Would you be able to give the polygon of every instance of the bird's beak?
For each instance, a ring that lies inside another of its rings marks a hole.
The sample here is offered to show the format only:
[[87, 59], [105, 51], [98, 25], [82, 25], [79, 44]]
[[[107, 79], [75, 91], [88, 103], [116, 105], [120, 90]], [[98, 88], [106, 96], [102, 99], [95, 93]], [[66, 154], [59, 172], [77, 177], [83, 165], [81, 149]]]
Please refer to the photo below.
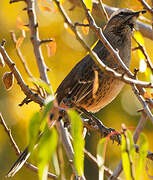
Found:
[[137, 17], [141, 14], [143, 14], [147, 12], [144, 10], [140, 10], [142, 11], [133, 12], [131, 15], [132, 17], [135, 16]]

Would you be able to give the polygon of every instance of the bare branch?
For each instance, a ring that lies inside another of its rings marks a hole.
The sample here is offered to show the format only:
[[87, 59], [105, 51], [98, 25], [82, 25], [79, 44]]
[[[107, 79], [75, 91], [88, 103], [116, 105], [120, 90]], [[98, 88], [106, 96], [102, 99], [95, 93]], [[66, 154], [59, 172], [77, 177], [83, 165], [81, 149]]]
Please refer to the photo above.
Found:
[[40, 78], [49, 85], [52, 92], [53, 92], [47, 75], [47, 68], [45, 64], [41, 49], [40, 45], [40, 41], [41, 42], [39, 38], [38, 25], [36, 16], [35, 5], [35, 1], [33, 0], [25, 0], [25, 2], [27, 5], [27, 12], [29, 20], [29, 26], [31, 33], [31, 41], [33, 45], [34, 52], [36, 59], [36, 60], [40, 75]]
[[[137, 20], [136, 23], [136, 25], [141, 33], [142, 33], [143, 36], [152, 40], [153, 40], [153, 34], [152, 27], [149, 25], [141, 22]], [[102, 20], [104, 18], [99, 7], [99, 3], [96, 1], [94, 1], [93, 4], [93, 8], [92, 13], [96, 15], [97, 17], [101, 17]], [[115, 11], [119, 9], [118, 8], [112, 7], [109, 6], [103, 3], [103, 5], [106, 11], [109, 16]], [[75, 3], [79, 1], [69, 0], [73, 5], [77, 6], [81, 6], [80, 3]]]
[[[0, 123], [4, 129], [4, 130], [8, 136], [9, 137], [9, 141], [17, 156], [19, 156], [21, 152], [20, 151], [16, 143], [13, 138], [11, 133], [11, 129], [8, 128], [3, 118], [1, 112], [0, 114]], [[31, 164], [27, 162], [23, 165], [25, 165], [25, 167], [37, 173], [38, 173], [38, 168]], [[48, 177], [52, 179], [56, 179], [55, 180], [57, 179], [57, 176], [51, 173], [48, 173]]]
[[138, 0], [144, 7], [144, 9], [148, 10], [151, 14], [152, 16], [153, 14], [153, 10], [145, 0]]
[[42, 106], [44, 102], [44, 99], [42, 98], [37, 94], [33, 93], [25, 83], [20, 73], [16, 67], [15, 64], [8, 55], [6, 51], [5, 50], [4, 46], [2, 46], [3, 44], [3, 42], [1, 46], [0, 44], [0, 52], [2, 55], [5, 62], [8, 66], [10, 70], [11, 70], [15, 77], [19, 86], [20, 86], [25, 95], [30, 99], [35, 102], [41, 105]]
[[40, 42], [40, 45], [44, 43], [48, 43], [53, 41], [53, 39], [43, 39], [45, 40], [40, 40], [39, 44]]
[[102, 12], [103, 12], [107, 22], [109, 18], [107, 13], [104, 7], [102, 0], [98, 0], [99, 2], [100, 7], [101, 11]]
[[[16, 50], [17, 54], [21, 61], [26, 72], [30, 78], [33, 78], [33, 76], [30, 71], [25, 60], [22, 55], [21, 50], [20, 52], [20, 48], [16, 48]], [[12, 32], [11, 30], [10, 34], [13, 42], [16, 47], [16, 43], [17, 41], [16, 36], [13, 30]]]
[[147, 53], [145, 48], [141, 43], [137, 41], [137, 40], [133, 35], [133, 38], [138, 45], [137, 49], [139, 49], [144, 55], [145, 56], [148, 67], [151, 69], [151, 70], [153, 74], [153, 65], [148, 54]]
[[[84, 152], [87, 158], [93, 163], [94, 163], [97, 168], [98, 168], [98, 163], [96, 158], [89, 152], [85, 149], [84, 148]], [[111, 176], [113, 172], [105, 166], [104, 167], [104, 172], [106, 176]], [[121, 179], [117, 177], [115, 180], [121, 180]]]

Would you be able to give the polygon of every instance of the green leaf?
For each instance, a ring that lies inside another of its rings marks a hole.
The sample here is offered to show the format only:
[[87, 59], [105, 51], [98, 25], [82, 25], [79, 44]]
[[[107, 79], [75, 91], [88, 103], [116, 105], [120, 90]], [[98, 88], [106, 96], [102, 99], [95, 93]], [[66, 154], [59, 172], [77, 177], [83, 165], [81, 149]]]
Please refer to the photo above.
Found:
[[99, 180], [103, 180], [104, 178], [104, 163], [105, 159], [106, 147], [107, 143], [106, 145], [106, 138], [104, 138], [100, 140], [97, 147], [97, 160], [99, 168]]
[[135, 157], [135, 148], [132, 134], [128, 129], [126, 132], [126, 133], [128, 141], [129, 141], [128, 148], [130, 156], [132, 159], [133, 161]]
[[48, 94], [52, 94], [52, 92], [50, 86], [46, 83], [40, 79], [35, 78], [31, 78], [30, 81], [36, 84], [45, 89]]
[[38, 161], [39, 175], [39, 179], [42, 180], [47, 180], [47, 176], [48, 168], [49, 161], [50, 161], [52, 156], [55, 151], [57, 144], [58, 138], [56, 130], [53, 127], [52, 130], [49, 130], [47, 126], [46, 127], [45, 131], [44, 133], [40, 139], [40, 140], [38, 148]]
[[76, 170], [77, 171], [79, 176], [82, 176], [84, 171], [84, 147], [85, 143], [82, 135], [83, 130], [83, 126], [82, 121], [79, 115], [76, 111], [72, 110], [70, 110], [69, 109], [68, 114], [71, 120], [71, 132], [73, 140], [74, 156], [74, 163]]
[[36, 144], [39, 132], [39, 130], [41, 122], [41, 114], [39, 112], [35, 112], [37, 113], [34, 113], [30, 121], [28, 130], [29, 134], [28, 132], [29, 136], [29, 150], [30, 152], [34, 149], [33, 148], [35, 145]]
[[[132, 180], [131, 167], [132, 169], [130, 162], [129, 156], [128, 153], [129, 151], [127, 141], [126, 143], [126, 139], [124, 135], [122, 135], [122, 143], [121, 146], [122, 152], [121, 156], [122, 154], [122, 159], [123, 169], [125, 173], [126, 179], [127, 180]], [[127, 151], [128, 149], [128, 152]]]
[[145, 166], [145, 159], [147, 155], [148, 145], [148, 143], [146, 137], [142, 132], [140, 135], [140, 144], [139, 148], [140, 148], [139, 152], [139, 156], [138, 163], [136, 169], [136, 180], [139, 180], [143, 170]]
[[92, 10], [92, 0], [84, 0], [84, 2], [87, 8], [91, 10]]

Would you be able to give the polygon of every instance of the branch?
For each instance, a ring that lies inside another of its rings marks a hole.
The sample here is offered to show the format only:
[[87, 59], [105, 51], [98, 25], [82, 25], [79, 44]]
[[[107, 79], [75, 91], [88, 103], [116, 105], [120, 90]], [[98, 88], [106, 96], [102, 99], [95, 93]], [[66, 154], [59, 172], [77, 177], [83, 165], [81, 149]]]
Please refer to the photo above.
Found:
[[[153, 34], [152, 27], [149, 25], [141, 22], [137, 20], [136, 23], [136, 25], [141, 33], [142, 33], [143, 36], [152, 40], [153, 40]], [[99, 17], [103, 20], [104, 17], [103, 16], [99, 7], [99, 3], [95, 1], [93, 2], [93, 6], [92, 13], [94, 14], [98, 17]], [[115, 11], [119, 9], [118, 8], [107, 6], [109, 5], [105, 5], [103, 2], [103, 5], [106, 11], [109, 16]], [[79, 6], [80, 8], [81, 4], [77, 2], [79, 1], [78, 0], [76, 1], [72, 0], [68, 0], [75, 6]]]
[[29, 26], [31, 33], [31, 41], [33, 46], [34, 52], [36, 59], [36, 60], [40, 75], [40, 78], [49, 85], [52, 92], [53, 92], [47, 75], [47, 68], [45, 63], [44, 60], [42, 53], [42, 51], [40, 45], [42, 41], [39, 38], [38, 26], [36, 14], [35, 7], [36, 6], [35, 3], [37, 1], [31, 0], [25, 0], [25, 2], [27, 5], [27, 12], [29, 20]]
[[[147, 117], [145, 113], [143, 112], [142, 111], [142, 116], [138, 124], [134, 133], [133, 139], [134, 141], [134, 143], [136, 143], [140, 134], [143, 130], [147, 121]], [[118, 165], [111, 176], [110, 176], [108, 180], [115, 180], [115, 178], [119, 176], [123, 169], [122, 162], [122, 161], [121, 159]], [[153, 160], [153, 153], [148, 151], [147, 158], [150, 158], [148, 159]], [[139, 152], [139, 146], [135, 145], [135, 149], [138, 154]]]
[[[87, 158], [93, 163], [94, 163], [97, 168], [99, 168], [97, 160], [92, 154], [85, 149], [84, 148], [84, 152]], [[113, 172], [105, 166], [104, 167], [104, 172], [106, 176], [111, 176]], [[116, 179], [115, 177], [115, 180], [119, 180], [121, 179], [117, 177]]]
[[[33, 76], [30, 71], [25, 60], [22, 55], [21, 50], [20, 52], [20, 48], [16, 48], [16, 50], [17, 54], [21, 61], [25, 70], [25, 71], [30, 78], [33, 78]], [[17, 42], [16, 36], [14, 32], [15, 31], [11, 31], [10, 33], [12, 40], [14, 44], [14, 46], [16, 46], [16, 42]]]
[[151, 69], [151, 70], [153, 74], [153, 65], [148, 54], [147, 53], [145, 47], [138, 41], [137, 40], [133, 35], [133, 38], [138, 45], [139, 46], [134, 49], [139, 49], [143, 54], [146, 59], [146, 62], [149, 68]]
[[78, 175], [75, 169], [73, 162], [73, 148], [70, 140], [66, 129], [64, 127], [63, 129], [62, 121], [61, 123], [62, 119], [61, 121], [57, 121], [56, 123], [56, 127], [60, 136], [62, 140], [62, 143], [68, 158], [68, 160], [72, 168], [73, 174], [74, 172], [76, 179], [78, 176]]
[[[54, 1], [58, 7], [61, 14], [64, 19], [64, 20], [69, 26], [75, 34], [78, 40], [84, 48], [85, 49], [87, 50], [94, 61], [98, 66], [101, 70], [108, 73], [116, 78], [121, 80], [132, 85], [134, 84], [138, 85], [138, 88], [144, 93], [145, 91], [146, 90], [141, 88], [146, 86], [146, 83], [141, 81], [136, 80], [134, 74], [129, 71], [129, 70], [123, 62], [120, 57], [118, 51], [114, 50], [113, 48], [102, 33], [102, 29], [97, 26], [93, 18], [87, 8], [83, 0], [81, 0], [81, 4], [86, 13], [91, 29], [95, 32], [97, 36], [103, 43], [110, 53], [114, 59], [123, 69], [128, 75], [130, 77], [125, 76], [124, 74], [120, 74], [116, 72], [112, 69], [105, 65], [100, 59], [95, 52], [91, 50], [82, 38], [80, 34], [76, 29], [76, 26], [74, 25], [73, 24], [58, 0], [54, 0]], [[151, 120], [153, 124], [153, 118], [152, 114], [149, 113], [148, 115], [151, 119]], [[152, 86], [151, 83], [147, 83], [147, 87]], [[141, 100], [142, 105], [144, 105]], [[145, 112], [148, 113], [148, 111]], [[143, 83], [143, 87], [142, 85]], [[146, 111], [146, 108], [145, 109]]]
[[[0, 123], [4, 129], [4, 130], [8, 136], [9, 137], [9, 141], [11, 145], [11, 146], [14, 150], [17, 156], [19, 156], [21, 152], [20, 151], [16, 143], [13, 138], [11, 133], [11, 129], [8, 128], [3, 118], [1, 112], [0, 115]], [[31, 164], [27, 162], [23, 165], [25, 165], [25, 167], [37, 173], [38, 172], [38, 168]], [[56, 179], [55, 180], [57, 179], [57, 176], [51, 173], [48, 173], [48, 177], [52, 179]]]
[[8, 55], [3, 45], [4, 43], [4, 42], [3, 40], [0, 46], [0, 52], [3, 57], [3, 58], [5, 62], [8, 66], [11, 71], [14, 75], [16, 79], [18, 84], [21, 88], [21, 89], [28, 98], [29, 99], [39, 104], [40, 104], [41, 107], [44, 103], [44, 99], [42, 98], [37, 94], [33, 93], [25, 83], [20, 73], [16, 67], [15, 64]]
[[151, 15], [153, 16], [153, 10], [145, 0], [138, 0], [144, 7], [144, 9], [148, 10]]

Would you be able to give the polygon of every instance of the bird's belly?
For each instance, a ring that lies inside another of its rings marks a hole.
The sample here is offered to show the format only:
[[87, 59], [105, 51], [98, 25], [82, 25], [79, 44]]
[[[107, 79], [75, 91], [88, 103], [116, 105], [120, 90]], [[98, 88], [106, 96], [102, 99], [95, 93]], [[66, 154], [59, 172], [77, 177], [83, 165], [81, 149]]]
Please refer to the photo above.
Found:
[[[110, 84], [109, 88], [102, 88], [101, 93], [101, 97], [100, 95], [95, 98], [93, 103], [90, 106], [89, 104], [84, 106], [81, 107], [83, 107], [88, 111], [92, 112], [96, 112], [103, 108], [104, 107], [112, 101], [120, 92], [124, 85], [124, 83], [118, 80], [115, 80], [113, 79], [114, 82], [111, 84]], [[104, 92], [105, 90], [105, 94]]]

